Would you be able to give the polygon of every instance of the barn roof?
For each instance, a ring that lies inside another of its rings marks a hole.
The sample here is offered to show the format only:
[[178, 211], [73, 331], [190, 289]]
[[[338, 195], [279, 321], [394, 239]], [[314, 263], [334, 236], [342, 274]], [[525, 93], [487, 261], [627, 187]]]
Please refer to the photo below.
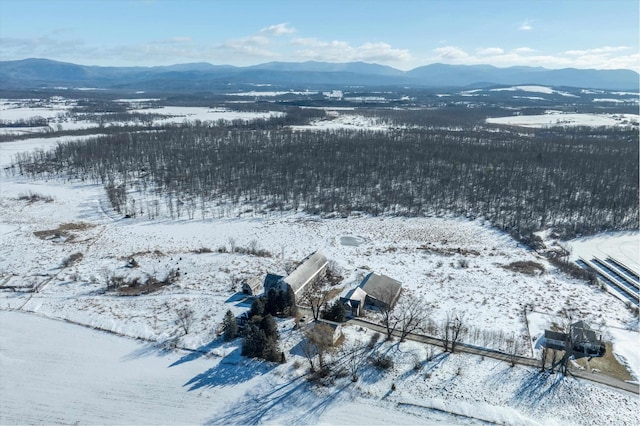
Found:
[[371, 297], [392, 307], [399, 296], [402, 286], [400, 282], [394, 279], [384, 275], [372, 272], [366, 276], [359, 286], [365, 293]]
[[316, 251], [303, 260], [301, 264], [291, 273], [284, 280], [292, 289], [296, 294], [300, 291], [310, 282], [317, 277], [320, 272], [327, 267], [328, 263], [327, 258], [320, 251]]

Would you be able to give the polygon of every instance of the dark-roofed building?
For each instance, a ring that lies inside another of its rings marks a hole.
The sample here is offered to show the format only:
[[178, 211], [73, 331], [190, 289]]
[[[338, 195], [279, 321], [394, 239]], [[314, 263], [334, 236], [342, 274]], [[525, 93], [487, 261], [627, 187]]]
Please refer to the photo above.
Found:
[[544, 342], [543, 346], [544, 346], [550, 349], [561, 350], [566, 350], [567, 334], [550, 330], [545, 330], [544, 335]]
[[578, 321], [578, 322], [571, 324], [571, 340], [573, 344], [573, 350], [587, 355], [603, 355], [605, 351], [605, 346], [602, 341], [590, 327], [583, 321]]
[[344, 305], [347, 312], [354, 316], [360, 316], [366, 305], [373, 306], [382, 309], [393, 309], [401, 293], [402, 287], [400, 282], [387, 276], [371, 272], [362, 281], [358, 286], [343, 293], [340, 298], [341, 303]]
[[359, 286], [366, 294], [366, 298], [365, 303], [383, 309], [393, 309], [400, 295], [402, 288], [401, 282], [387, 276], [371, 272], [363, 280]]
[[544, 339], [544, 346], [551, 349], [564, 350], [570, 345], [574, 355], [595, 355], [600, 356], [604, 355], [606, 348], [601, 339], [597, 337], [596, 333], [583, 321], [579, 321], [570, 325], [570, 335], [563, 332], [545, 330]]
[[280, 275], [275, 274], [267, 273], [265, 277], [263, 285], [264, 291], [266, 295], [270, 289], [275, 288], [276, 290], [280, 290], [281, 286], [281, 280], [285, 277]]

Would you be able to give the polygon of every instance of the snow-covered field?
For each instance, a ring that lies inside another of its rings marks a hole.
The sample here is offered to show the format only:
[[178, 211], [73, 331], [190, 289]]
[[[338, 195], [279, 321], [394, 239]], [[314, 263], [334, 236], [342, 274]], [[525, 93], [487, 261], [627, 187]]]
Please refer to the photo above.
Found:
[[562, 96], [569, 97], [579, 97], [579, 96], [566, 92], [556, 90], [552, 88], [544, 86], [532, 85], [519, 85], [505, 88], [501, 88], [489, 89], [494, 92], [501, 91], [516, 91], [537, 93], [550, 94], [558, 94]]
[[[406, 294], [423, 299], [436, 322], [452, 311], [464, 314], [470, 327], [495, 330], [529, 340], [523, 314], [525, 305], [550, 316], [573, 307], [584, 320], [604, 329], [625, 328], [634, 323], [631, 313], [613, 296], [560, 274], [542, 258], [482, 222], [451, 218], [352, 217], [347, 219], [322, 219], [302, 214], [256, 216], [247, 212], [220, 219], [164, 221], [121, 218], [111, 210], [101, 185], [27, 180], [1, 175], [0, 180], [0, 285], [13, 287], [0, 293], [0, 423], [213, 423], [372, 424], [477, 423], [483, 421], [507, 424], [638, 424], [638, 397], [585, 382], [538, 375], [536, 371], [474, 356], [438, 354], [427, 362], [427, 347], [416, 343], [386, 344], [377, 349], [391, 355], [397, 366], [383, 373], [367, 366], [356, 384], [345, 378], [326, 388], [311, 386], [304, 378], [305, 362], [299, 351], [300, 333], [292, 330], [293, 320], [281, 320], [282, 349], [287, 353], [287, 363], [277, 366], [239, 357], [238, 341], [226, 345], [213, 338], [227, 308], [238, 314], [250, 305], [236, 294], [238, 280], [271, 272], [284, 274], [287, 264], [321, 248], [344, 279], [340, 286], [353, 286], [371, 269], [402, 281]], [[125, 297], [104, 291], [108, 275], [162, 277], [177, 267], [181, 274], [177, 283], [145, 296]], [[6, 167], [16, 152], [55, 145], [56, 139], [34, 139], [0, 144], [0, 166]], [[175, 322], [177, 307], [191, 306], [197, 319], [187, 335], [182, 336]], [[543, 274], [527, 275], [504, 268], [515, 261], [534, 261], [546, 269]], [[355, 327], [346, 327], [346, 346], [369, 339], [371, 333]], [[637, 331], [615, 339], [623, 354], [635, 350]], [[266, 257], [228, 252], [233, 248], [255, 245], [272, 253]], [[209, 355], [159, 348], [162, 342], [193, 349], [203, 348]], [[41, 194], [42, 201], [19, 199], [27, 194]], [[74, 264], [63, 266], [75, 252], [83, 255]], [[100, 332], [53, 319], [65, 320], [104, 330]], [[132, 256], [140, 265], [136, 268], [125, 267]], [[109, 333], [149, 340], [145, 344]], [[525, 344], [522, 355], [532, 355], [532, 349]]]
[[[57, 97], [52, 97], [48, 99], [36, 100], [14, 100], [0, 99], [0, 120], [4, 122], [14, 122], [18, 120], [31, 120], [39, 117], [47, 120], [48, 126], [44, 127], [12, 127], [0, 128], [0, 134], [26, 134], [41, 133], [53, 130], [74, 130], [100, 128], [101, 124], [96, 121], [81, 120], [70, 114], [70, 109], [77, 104], [76, 100]], [[269, 118], [283, 114], [275, 111], [269, 112], [249, 112], [235, 111], [224, 108], [192, 107], [165, 106], [156, 108], [148, 106], [149, 102], [158, 101], [154, 98], [142, 99], [124, 99], [115, 100], [134, 108], [130, 112], [145, 114], [156, 114], [164, 117], [152, 119], [153, 125], [180, 124], [186, 122], [211, 122], [240, 120], [245, 121]], [[117, 122], [107, 121], [104, 125], [132, 125], [137, 123]]]
[[594, 257], [598, 257], [605, 260], [607, 256], [613, 257], [638, 272], [640, 272], [640, 234], [637, 232], [613, 232], [591, 237], [584, 237], [568, 241], [565, 245], [570, 252], [571, 260], [578, 260], [579, 258], [590, 259]]
[[517, 115], [505, 117], [497, 117], [485, 119], [487, 123], [517, 126], [535, 128], [541, 128], [559, 126], [563, 127], [582, 126], [596, 127], [605, 126], [609, 127], [626, 126], [637, 125], [640, 120], [640, 115], [634, 114], [597, 114], [575, 113], [565, 113], [558, 111], [548, 111], [544, 114], [540, 115]]
[[300, 125], [290, 126], [294, 130], [337, 130], [341, 129], [352, 130], [381, 131], [386, 131], [392, 126], [386, 122], [375, 117], [367, 117], [359, 115], [340, 112], [336, 109], [327, 110], [327, 118], [322, 120], [317, 120], [307, 125]]

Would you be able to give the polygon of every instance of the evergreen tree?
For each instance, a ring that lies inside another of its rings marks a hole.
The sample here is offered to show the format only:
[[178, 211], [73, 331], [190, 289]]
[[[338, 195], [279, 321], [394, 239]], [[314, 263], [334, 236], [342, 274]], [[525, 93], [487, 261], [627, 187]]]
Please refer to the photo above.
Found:
[[277, 315], [278, 311], [278, 295], [276, 290], [272, 288], [268, 291], [267, 298], [264, 309], [264, 314]]
[[287, 286], [287, 291], [286, 296], [287, 300], [286, 305], [288, 309], [288, 315], [290, 316], [294, 316], [297, 314], [297, 310], [296, 299], [295, 294], [293, 290], [290, 286]]
[[277, 341], [279, 337], [278, 329], [277, 324], [273, 316], [267, 314], [260, 323], [260, 327], [264, 332], [267, 338], [273, 339]]
[[342, 322], [346, 321], [346, 311], [344, 305], [337, 299], [335, 302], [323, 310], [322, 317], [328, 320], [338, 322]]
[[234, 314], [229, 310], [228, 309], [223, 320], [223, 337], [225, 341], [229, 341], [233, 339], [237, 336], [238, 332], [238, 326], [236, 318]]
[[253, 301], [253, 302], [249, 312], [249, 317], [258, 316], [263, 316], [265, 311], [265, 302], [263, 298], [258, 298]]
[[338, 300], [336, 300], [332, 305], [330, 309], [332, 319], [331, 320], [333, 321], [342, 323], [342, 322], [346, 321], [346, 311], [344, 305]]

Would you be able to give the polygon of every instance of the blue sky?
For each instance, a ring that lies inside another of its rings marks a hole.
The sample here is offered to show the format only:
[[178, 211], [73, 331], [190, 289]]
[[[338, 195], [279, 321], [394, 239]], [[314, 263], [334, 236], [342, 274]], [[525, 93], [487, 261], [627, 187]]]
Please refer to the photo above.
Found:
[[516, 65], [539, 66], [554, 68], [640, 69], [639, 38], [639, 0], [501, 0], [262, 0], [210, 1], [170, 0], [0, 0], [0, 60], [40, 57], [89, 65], [146, 66], [194, 62], [205, 62], [243, 66], [273, 61], [304, 61], [311, 60], [335, 62], [363, 61], [379, 63], [406, 70], [436, 62], [455, 64], [489, 64], [501, 67]]

